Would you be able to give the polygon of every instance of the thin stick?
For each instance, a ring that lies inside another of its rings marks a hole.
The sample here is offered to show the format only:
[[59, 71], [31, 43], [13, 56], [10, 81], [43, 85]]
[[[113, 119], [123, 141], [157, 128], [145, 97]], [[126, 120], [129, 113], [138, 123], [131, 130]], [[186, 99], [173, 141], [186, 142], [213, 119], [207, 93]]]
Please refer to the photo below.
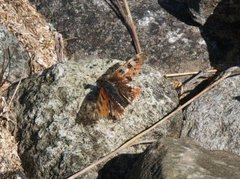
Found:
[[61, 34], [56, 32], [55, 34], [54, 32], [55, 40], [55, 51], [57, 56], [57, 60], [58, 62], [62, 62], [66, 61], [66, 60], [64, 56], [64, 45], [63, 38]]
[[159, 121], [154, 124], [150, 127], [143, 131], [138, 134], [124, 143], [119, 147], [118, 148], [102, 158], [101, 159], [94, 162], [93, 163], [82, 170], [69, 177], [68, 179], [73, 179], [85, 173], [91, 169], [95, 167], [99, 164], [114, 156], [121, 151], [129, 146], [130, 146], [137, 140], [158, 126], [163, 123], [171, 117], [173, 116], [191, 103], [218, 84], [231, 75], [231, 73], [225, 73], [223, 76], [213, 83], [206, 88], [198, 94], [181, 106], [180, 106], [171, 112], [166, 116]]
[[142, 145], [149, 144], [159, 141], [155, 139], [151, 139], [153, 140], [145, 140], [141, 141], [137, 142], [139, 141], [134, 142], [131, 146]]
[[[127, 27], [130, 31], [131, 36], [135, 47], [136, 51], [137, 54], [142, 52], [140, 43], [137, 33], [136, 27], [132, 18], [132, 17], [129, 7], [128, 2], [127, 0], [123, 0], [123, 7], [122, 6], [119, 0], [116, 0], [119, 11], [124, 19], [128, 27]], [[124, 7], [124, 10], [123, 8]]]
[[[189, 72], [179, 73], [167, 74], [163, 75], [168, 78], [175, 77], [185, 76], [198, 74], [200, 72], [198, 71], [194, 72]], [[209, 73], [215, 73], [218, 71], [216, 70], [209, 70], [205, 72]]]
[[129, 20], [129, 25], [132, 32], [132, 37], [136, 50], [137, 54], [142, 52], [138, 36], [137, 32], [136, 27], [132, 18], [131, 14], [127, 0], [123, 0], [125, 8], [126, 8], [127, 15]]
[[14, 92], [8, 105], [8, 107], [10, 107], [15, 96], [18, 90], [21, 83], [21, 79], [20, 79], [16, 88]]

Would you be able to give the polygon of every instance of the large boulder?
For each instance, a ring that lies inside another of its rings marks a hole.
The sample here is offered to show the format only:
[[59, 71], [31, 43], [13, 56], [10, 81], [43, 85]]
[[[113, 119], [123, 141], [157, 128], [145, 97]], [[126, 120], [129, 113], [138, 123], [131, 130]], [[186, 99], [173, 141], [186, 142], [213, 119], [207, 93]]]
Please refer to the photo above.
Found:
[[[17, 134], [17, 138], [19, 145], [18, 151], [22, 161], [24, 169], [30, 178], [64, 178], [85, 167], [90, 164], [95, 160], [115, 149], [125, 141], [156, 122], [179, 105], [176, 93], [166, 79], [158, 72], [148, 66], [144, 66], [141, 74], [134, 80], [136, 85], [141, 86], [142, 90], [140, 98], [127, 107], [122, 120], [115, 120], [101, 119], [94, 122], [86, 116], [91, 113], [91, 105], [96, 95], [97, 88], [95, 82], [109, 67], [120, 61], [103, 60], [93, 57], [85, 61], [76, 62], [70, 61], [63, 64], [58, 64], [45, 71], [39, 76], [33, 76], [22, 81], [13, 107], [13, 111], [17, 117], [18, 130]], [[179, 115], [166, 122], [152, 133], [149, 137], [151, 139], [158, 138], [164, 135], [179, 136], [182, 124], [181, 113]], [[85, 175], [85, 178], [96, 178], [97, 174], [95, 170]]]
[[213, 150], [224, 150], [232, 152], [236, 154], [240, 155], [240, 119], [239, 121], [240, 113], [240, 76], [238, 75], [226, 79], [207, 93], [188, 106], [185, 112], [185, 120], [182, 132], [182, 136], [188, 136], [192, 138], [200, 144], [206, 148]]
[[[138, 33], [142, 46], [143, 50], [149, 54], [149, 64], [156, 69], [161, 69], [162, 72], [174, 72], [195, 71], [209, 67], [209, 59], [207, 46], [198, 27], [188, 25], [196, 25], [189, 14], [183, 13], [186, 8], [181, 3], [168, 5], [161, 0], [158, 1], [154, 0], [144, 1], [146, 0], [139, 0], [137, 1], [129, 1], [130, 8], [134, 20], [136, 24]], [[74, 59], [82, 59], [90, 54], [96, 54], [102, 58], [112, 58], [123, 59], [131, 55], [134, 51], [130, 36], [126, 28], [123, 23], [106, 1], [98, 0], [91, 1], [87, 0], [57, 1], [59, 0], [30, 0], [37, 8], [55, 27], [58, 31], [62, 33], [67, 43], [67, 50], [69, 55]]]
[[239, 178], [240, 174], [240, 168], [239, 164], [240, 160], [240, 157], [233, 154], [222, 151], [210, 151], [203, 148], [197, 145], [190, 139], [177, 139], [167, 138], [161, 140], [158, 142], [151, 145], [141, 156], [139, 160], [134, 167], [127, 178], [130, 179], [183, 179], [187, 178], [196, 179], [202, 178], [207, 179], [217, 179], [222, 178], [235, 179]]

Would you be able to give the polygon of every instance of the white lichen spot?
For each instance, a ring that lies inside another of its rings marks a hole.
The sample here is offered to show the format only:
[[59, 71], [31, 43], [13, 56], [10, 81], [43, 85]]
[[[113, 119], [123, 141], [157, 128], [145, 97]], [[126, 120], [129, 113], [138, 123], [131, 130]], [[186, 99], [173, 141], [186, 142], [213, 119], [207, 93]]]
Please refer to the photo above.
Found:
[[174, 32], [171, 31], [167, 33], [168, 42], [170, 43], [174, 43], [180, 39], [183, 35], [183, 33], [180, 33], [179, 35], [178, 31], [174, 31]]
[[0, 38], [4, 38], [5, 37], [5, 33], [1, 32], [0, 33]]
[[200, 39], [198, 42], [199, 45], [206, 45], [206, 43], [204, 39]]
[[149, 24], [154, 22], [155, 20], [155, 16], [157, 16], [153, 13], [149, 11], [147, 11], [146, 16], [145, 15], [142, 19], [138, 20], [139, 27], [140, 26], [146, 27], [150, 25]]
[[161, 100], [160, 98], [159, 103], [162, 105], [166, 104], [165, 103], [164, 99]]
[[181, 41], [182, 41], [186, 44], [187, 44], [191, 41], [190, 40], [186, 38], [182, 38]]

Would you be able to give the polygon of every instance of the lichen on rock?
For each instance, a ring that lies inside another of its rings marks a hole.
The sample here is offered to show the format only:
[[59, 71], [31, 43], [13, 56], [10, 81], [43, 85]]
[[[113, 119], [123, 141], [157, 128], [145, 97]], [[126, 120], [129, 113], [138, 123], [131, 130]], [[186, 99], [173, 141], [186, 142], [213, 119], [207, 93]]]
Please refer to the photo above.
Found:
[[[94, 86], [97, 78], [101, 76], [109, 67], [120, 61], [93, 58], [89, 58], [88, 61], [60, 63], [45, 71], [39, 76], [35, 76], [23, 80], [18, 92], [18, 97], [14, 103], [14, 111], [17, 116], [18, 129], [17, 138], [19, 142], [19, 154], [22, 160], [24, 169], [29, 176], [47, 178], [56, 177], [63, 178], [81, 169], [102, 156], [115, 149], [125, 141], [156, 122], [172, 110], [178, 105], [177, 95], [167, 80], [158, 72], [148, 66], [144, 66], [141, 74], [133, 82], [142, 87], [142, 93], [139, 99], [134, 101], [131, 105], [126, 108], [123, 119], [118, 121], [106, 119], [102, 119], [90, 125], [83, 124], [79, 115], [82, 103], [91, 90], [85, 87], [89, 85]], [[149, 137], [160, 136], [165, 135], [178, 136], [182, 125], [181, 114], [173, 118], [154, 131]], [[95, 176], [94, 172], [90, 172]]]

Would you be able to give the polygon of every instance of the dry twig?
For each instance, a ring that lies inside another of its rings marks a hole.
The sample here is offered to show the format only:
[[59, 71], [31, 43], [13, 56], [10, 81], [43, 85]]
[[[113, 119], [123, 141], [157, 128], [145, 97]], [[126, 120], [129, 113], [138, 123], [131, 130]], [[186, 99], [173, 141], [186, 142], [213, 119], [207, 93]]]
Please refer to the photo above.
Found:
[[21, 83], [21, 80], [20, 80], [14, 91], [13, 95], [12, 95], [9, 104], [4, 97], [1, 97], [0, 100], [1, 101], [0, 106], [0, 130], [1, 130], [5, 127], [9, 133], [10, 132], [13, 136], [15, 136], [17, 131], [16, 132], [17, 124], [16, 117], [12, 111], [12, 104], [13, 100], [15, 97]]
[[55, 38], [55, 49], [57, 56], [57, 60], [58, 62], [62, 62], [66, 61], [66, 59], [64, 55], [64, 43], [62, 35], [59, 33], [55, 32], [54, 34]]
[[124, 6], [126, 9], [126, 11], [127, 19], [126, 19], [130, 29], [131, 29], [132, 37], [136, 50], [137, 53], [141, 53], [142, 52], [138, 36], [135, 24], [134, 24], [131, 14], [128, 4], [127, 0], [123, 0]]
[[[199, 71], [194, 71], [196, 72], [187, 72], [179, 73], [167, 74], [163, 75], [168, 78], [175, 77], [179, 77], [183, 76], [194, 75], [199, 74]], [[215, 73], [218, 71], [215, 69], [211, 70], [206, 71], [206, 73]]]
[[21, 79], [20, 79], [17, 86], [16, 85], [16, 89], [15, 89], [13, 94], [11, 98], [9, 103], [8, 104], [3, 96], [2, 99], [2, 104], [1, 108], [2, 107], [0, 115], [0, 117], [7, 119], [9, 121], [13, 122], [14, 124], [16, 123], [9, 118], [9, 114], [11, 111], [11, 107], [13, 100], [15, 97], [21, 83]]
[[128, 1], [126, 0], [114, 0], [116, 1], [115, 4], [113, 0], [108, 0], [111, 2], [109, 2], [106, 0], [108, 4], [112, 7], [114, 11], [118, 13], [118, 15], [122, 16], [123, 19], [126, 24], [126, 26], [129, 31], [133, 41], [135, 49], [137, 54], [142, 52], [140, 42], [138, 36], [136, 27], [132, 18], [132, 16], [129, 8]]
[[130, 146], [143, 145], [147, 145], [151, 144], [155, 142], [157, 142], [157, 140], [155, 139], [151, 139], [153, 140], [149, 140], [137, 141]]

